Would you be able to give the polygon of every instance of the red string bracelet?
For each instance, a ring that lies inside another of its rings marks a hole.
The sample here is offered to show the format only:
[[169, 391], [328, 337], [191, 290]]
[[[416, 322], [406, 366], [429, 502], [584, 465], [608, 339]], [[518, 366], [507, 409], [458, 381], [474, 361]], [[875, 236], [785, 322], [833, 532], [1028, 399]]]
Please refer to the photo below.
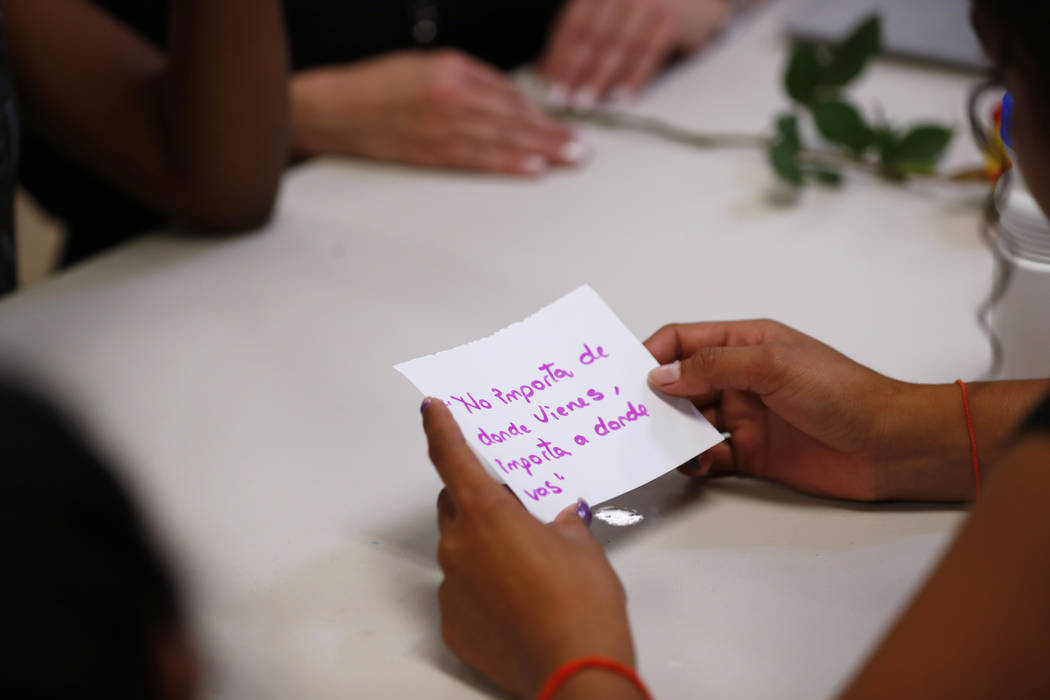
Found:
[[568, 661], [555, 670], [544, 684], [537, 696], [537, 700], [550, 700], [563, 684], [580, 671], [590, 668], [597, 668], [611, 671], [617, 673], [635, 686], [647, 700], [652, 700], [652, 696], [634, 669], [627, 665], [611, 658], [598, 655], [591, 655]]
[[974, 426], [965, 383], [960, 379], [955, 382], [961, 390], [969, 438], [971, 447], [971, 451], [976, 493], [979, 497], [980, 489], [980, 477], [977, 445]]

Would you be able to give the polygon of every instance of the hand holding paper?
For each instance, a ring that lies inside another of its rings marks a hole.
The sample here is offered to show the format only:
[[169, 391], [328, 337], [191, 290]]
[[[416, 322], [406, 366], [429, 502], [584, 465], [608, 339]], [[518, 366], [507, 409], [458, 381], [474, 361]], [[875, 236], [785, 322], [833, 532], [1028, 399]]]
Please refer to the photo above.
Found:
[[[779, 482], [799, 491], [820, 496], [867, 501], [898, 500], [960, 501], [974, 497], [969, 438], [958, 426], [959, 386], [911, 384], [884, 376], [799, 331], [769, 319], [674, 324], [663, 327], [644, 343], [663, 366], [649, 377], [662, 394], [685, 397], [711, 417], [718, 429], [732, 434], [732, 444], [718, 444], [687, 470], [696, 475], [715, 473], [748, 475]], [[1007, 439], [1021, 417], [1046, 391], [1047, 383], [1040, 381], [1030, 384], [1004, 384], [1001, 396], [993, 384], [977, 385], [977, 400], [997, 408], [983, 411], [983, 431], [990, 445]]]
[[469, 443], [497, 478], [503, 480], [534, 515], [547, 523], [579, 497], [596, 504], [647, 483], [721, 441], [721, 435], [702, 417], [688, 400], [658, 396], [647, 384], [646, 373], [658, 364], [591, 287], [583, 286], [525, 320], [484, 339], [395, 366], [423, 392], [447, 404]]
[[[454, 653], [515, 697], [536, 697], [544, 680], [567, 660], [597, 653], [632, 667], [635, 662], [623, 587], [601, 548], [573, 507], [562, 512], [551, 524], [542, 524], [529, 514], [501, 484], [489, 476], [464, 439], [448, 408], [438, 401], [429, 399], [423, 406], [423, 421], [432, 462], [446, 485], [438, 497], [438, 562], [445, 576], [438, 594], [444, 640]], [[622, 697], [594, 686], [593, 697]]]

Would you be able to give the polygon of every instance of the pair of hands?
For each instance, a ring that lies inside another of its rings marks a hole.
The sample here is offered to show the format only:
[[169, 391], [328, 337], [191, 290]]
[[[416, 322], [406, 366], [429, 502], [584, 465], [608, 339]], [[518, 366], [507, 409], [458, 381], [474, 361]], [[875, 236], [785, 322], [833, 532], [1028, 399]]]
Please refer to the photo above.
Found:
[[[732, 433], [731, 439], [682, 469], [690, 474], [739, 473], [774, 480], [811, 494], [861, 500], [900, 498], [959, 500], [972, 496], [973, 486], [966, 466], [966, 443], [956, 450], [962, 464], [945, 464], [947, 445], [930, 438], [946, 405], [931, 392], [943, 392], [946, 400], [958, 402], [957, 387], [928, 387], [897, 382], [862, 366], [814, 339], [771, 320], [665, 326], [644, 343], [662, 365], [650, 374], [651, 383], [666, 394], [689, 397], [718, 429]], [[422, 411], [432, 459], [446, 485], [438, 500], [441, 539], [437, 558], [446, 576], [439, 592], [443, 637], [451, 650], [500, 686], [517, 695], [532, 696], [557, 665], [580, 655], [603, 654], [631, 664], [634, 658], [622, 586], [595, 540], [572, 508], [547, 527], [534, 519], [506, 489], [489, 477], [466, 444], [450, 413], [440, 401], [431, 401]], [[623, 697], [632, 697], [630, 687], [621, 684]]]
[[540, 73], [551, 86], [550, 94], [552, 101], [570, 103], [582, 109], [590, 109], [607, 98], [630, 102], [672, 54], [695, 52], [720, 30], [731, 14], [729, 0], [574, 0], [567, 5], [557, 23], [539, 64]]
[[[292, 86], [293, 148], [304, 155], [331, 153], [432, 167], [450, 168], [535, 177], [552, 167], [581, 163], [589, 154], [574, 132], [532, 103], [501, 73], [457, 50], [429, 52], [404, 51], [344, 66], [310, 70], [295, 76]], [[581, 107], [591, 107], [615, 92], [618, 97], [632, 98], [673, 52], [695, 50], [719, 28], [729, 13], [727, 0], [571, 0], [565, 7], [539, 65], [557, 101], [572, 101]]]

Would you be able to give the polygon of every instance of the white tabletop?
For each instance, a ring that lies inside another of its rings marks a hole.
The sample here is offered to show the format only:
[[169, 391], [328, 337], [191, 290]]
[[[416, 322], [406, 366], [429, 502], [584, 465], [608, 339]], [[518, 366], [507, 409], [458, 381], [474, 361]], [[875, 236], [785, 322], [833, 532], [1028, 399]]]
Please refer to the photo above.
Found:
[[[529, 182], [334, 160], [312, 162], [288, 175], [276, 219], [264, 232], [208, 243], [171, 236], [148, 237], [0, 303], [0, 347], [77, 409], [92, 434], [117, 458], [179, 566], [211, 667], [208, 696], [218, 698], [468, 697], [492, 692], [442, 648], [437, 620], [434, 503], [439, 483], [427, 461], [414, 389], [390, 368], [393, 363], [480, 337], [526, 315], [586, 281], [594, 286], [641, 339], [667, 321], [769, 316], [789, 322], [890, 375], [924, 382], [976, 377], [989, 360], [972, 312], [989, 285], [992, 261], [975, 234], [980, 190], [919, 185], [903, 188], [855, 176], [842, 191], [808, 190], [796, 206], [775, 206], [765, 197], [772, 181], [763, 154], [742, 151], [701, 152], [641, 135], [585, 129], [598, 155], [587, 167]], [[728, 479], [701, 486], [673, 473], [617, 501], [649, 514], [642, 527], [595, 526], [627, 588], [643, 674], [659, 697], [813, 698], [829, 695], [844, 681], [927, 570], [961, 516], [957, 509], [856, 505], [810, 499], [771, 485]], [[763, 10], [726, 42], [672, 72], [645, 97], [638, 110], [696, 128], [764, 130], [785, 102], [779, 86], [783, 15], [798, 3], [787, 0]], [[932, 116], [963, 127], [965, 93], [972, 76], [880, 63], [861, 81], [857, 99], [904, 121]], [[953, 145], [951, 163], [973, 162], [977, 154], [962, 132]]]

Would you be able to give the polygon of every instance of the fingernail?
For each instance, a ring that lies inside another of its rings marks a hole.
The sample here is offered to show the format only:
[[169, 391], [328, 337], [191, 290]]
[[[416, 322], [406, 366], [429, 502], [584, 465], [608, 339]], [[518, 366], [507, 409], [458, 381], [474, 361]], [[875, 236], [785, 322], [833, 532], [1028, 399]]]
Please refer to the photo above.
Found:
[[577, 503], [576, 513], [588, 528], [592, 521], [592, 512], [590, 506], [584, 499], [580, 498]]
[[649, 376], [650, 381], [656, 385], [666, 385], [678, 381], [681, 376], [681, 369], [679, 360], [672, 363], [658, 367], [650, 371]]
[[589, 146], [577, 139], [568, 142], [561, 147], [559, 154], [562, 159], [570, 163], [580, 163], [588, 159], [592, 152]]
[[579, 110], [588, 111], [593, 110], [597, 104], [597, 94], [593, 87], [585, 86], [578, 91], [573, 98], [573, 106]]
[[548, 88], [546, 96], [547, 101], [553, 106], [558, 107], [563, 107], [567, 105], [569, 93], [567, 88], [563, 85], [559, 83], [555, 83]]
[[633, 105], [635, 101], [635, 94], [629, 87], [622, 85], [613, 89], [610, 94], [610, 103], [616, 106], [622, 106], [624, 107]]
[[420, 411], [423, 412], [427, 409], [431, 402], [431, 398], [426, 398], [422, 403], [420, 407]]
[[526, 173], [536, 175], [543, 173], [547, 167], [546, 159], [538, 155], [531, 155], [526, 157], [522, 163], [522, 168]]

